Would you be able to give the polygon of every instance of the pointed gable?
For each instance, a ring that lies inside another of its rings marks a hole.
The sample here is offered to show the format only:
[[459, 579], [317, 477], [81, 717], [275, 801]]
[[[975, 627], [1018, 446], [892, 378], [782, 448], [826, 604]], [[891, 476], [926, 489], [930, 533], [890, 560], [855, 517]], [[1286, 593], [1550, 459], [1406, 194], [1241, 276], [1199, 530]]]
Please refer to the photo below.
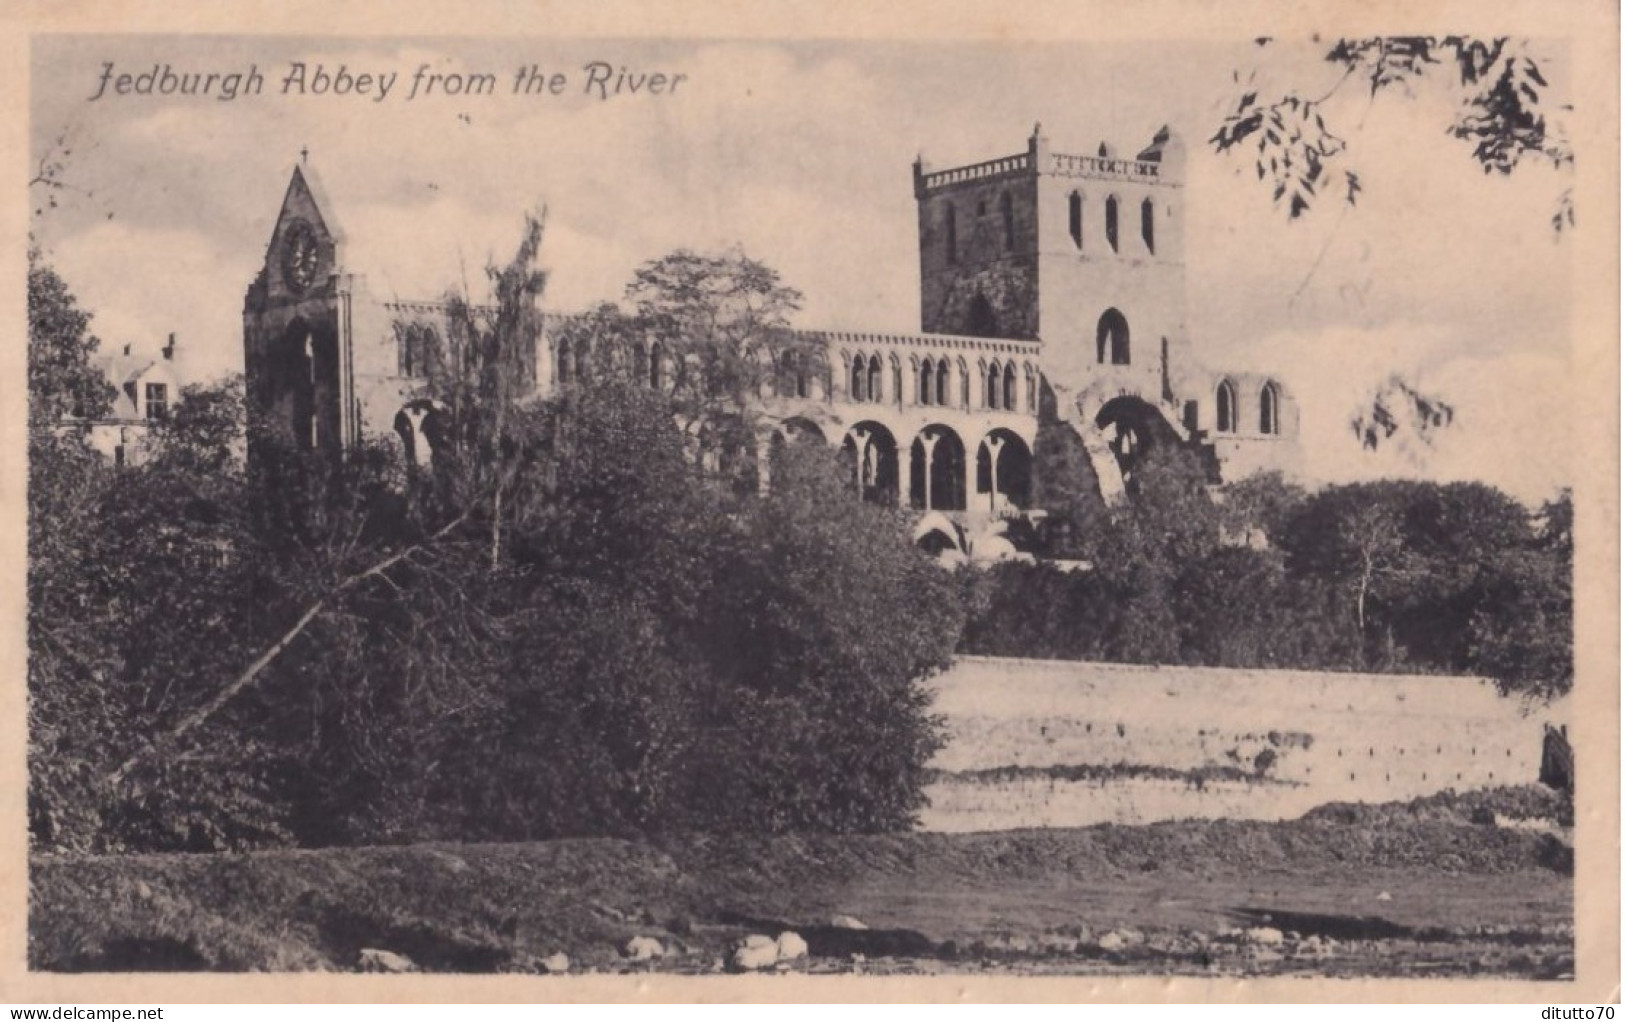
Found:
[[268, 248], [273, 247], [281, 237], [288, 223], [294, 219], [301, 219], [312, 225], [321, 241], [337, 244], [344, 243], [343, 233], [332, 213], [332, 205], [328, 200], [326, 191], [315, 171], [306, 165], [295, 165], [278, 216]]
[[[319, 178], [309, 166], [301, 163], [294, 166], [267, 247], [262, 271], [250, 291], [250, 302], [301, 300], [319, 292], [321, 285], [340, 272], [344, 235], [338, 224]], [[289, 247], [301, 248], [307, 255], [293, 257], [302, 263], [302, 279], [289, 285]], [[314, 248], [314, 263], [307, 254]]]

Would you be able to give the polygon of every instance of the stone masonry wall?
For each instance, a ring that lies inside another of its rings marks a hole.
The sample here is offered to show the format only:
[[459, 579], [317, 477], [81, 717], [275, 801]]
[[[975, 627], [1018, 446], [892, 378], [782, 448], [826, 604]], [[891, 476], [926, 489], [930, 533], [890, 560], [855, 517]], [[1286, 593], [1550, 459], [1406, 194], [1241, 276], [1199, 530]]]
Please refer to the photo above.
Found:
[[1534, 782], [1538, 777], [1544, 722], [1566, 723], [1567, 704], [1530, 707], [1477, 678], [1166, 667], [965, 657], [932, 683], [935, 712], [945, 714], [950, 740], [931, 765], [943, 775], [926, 789], [933, 805], [922, 814], [925, 830], [956, 831], [1146, 822], [1182, 818], [1287, 819], [1328, 801], [1398, 801], [1438, 792]]

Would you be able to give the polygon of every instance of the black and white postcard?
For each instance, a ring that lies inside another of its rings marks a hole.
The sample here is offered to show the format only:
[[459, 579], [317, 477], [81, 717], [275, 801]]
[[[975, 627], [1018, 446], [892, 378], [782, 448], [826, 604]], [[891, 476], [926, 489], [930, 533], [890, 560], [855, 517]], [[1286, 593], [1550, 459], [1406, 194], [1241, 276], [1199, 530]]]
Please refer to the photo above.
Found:
[[377, 995], [431, 973], [458, 999], [1203, 998], [1242, 982], [1245, 999], [1577, 1000], [1618, 996], [1617, 6], [1569, 5], [1214, 7], [610, 7], [572, 12], [302, 5], [253, 22], [219, 13], [6, 20], [11, 53], [8, 272], [16, 324], [5, 451], [12, 587], [6, 824], [9, 988], [42, 998], [190, 999], [187, 973], [231, 973], [206, 999], [326, 1000], [335, 973], [368, 973]]

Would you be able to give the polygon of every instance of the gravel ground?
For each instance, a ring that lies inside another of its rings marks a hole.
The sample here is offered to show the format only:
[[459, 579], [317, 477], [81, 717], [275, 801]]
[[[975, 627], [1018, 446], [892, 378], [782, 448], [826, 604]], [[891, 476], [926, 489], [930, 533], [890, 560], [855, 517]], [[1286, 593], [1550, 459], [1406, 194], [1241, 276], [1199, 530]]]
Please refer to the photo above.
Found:
[[[32, 858], [29, 966], [44, 971], [354, 971], [363, 966], [441, 972], [716, 972], [734, 969], [734, 950], [750, 935], [799, 934], [807, 954], [753, 959], [761, 969], [818, 973], [946, 973], [1414, 976], [1562, 977], [1573, 972], [1573, 863], [1563, 802], [1542, 789], [1522, 788], [1380, 806], [1328, 806], [1294, 822], [1206, 821], [970, 834], [727, 836], [680, 835], [644, 842], [591, 839], [500, 845], [429, 845], [205, 855]], [[628, 942], [640, 936], [658, 944], [658, 956], [629, 956]]]

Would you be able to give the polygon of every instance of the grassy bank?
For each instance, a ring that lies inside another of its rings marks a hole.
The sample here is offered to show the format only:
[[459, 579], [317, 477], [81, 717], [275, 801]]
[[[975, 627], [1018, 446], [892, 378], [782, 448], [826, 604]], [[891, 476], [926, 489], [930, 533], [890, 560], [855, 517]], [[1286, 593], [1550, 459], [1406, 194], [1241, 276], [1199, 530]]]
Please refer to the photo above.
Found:
[[[34, 857], [31, 870], [30, 966], [41, 970], [352, 970], [363, 948], [387, 948], [432, 971], [539, 971], [542, 957], [563, 951], [574, 969], [714, 971], [733, 942], [746, 933], [796, 929], [811, 945], [810, 971], [946, 970], [1409, 973], [1421, 971], [1556, 975], [1572, 968], [1572, 857], [1559, 838], [1536, 829], [1496, 824], [1561, 815], [1561, 804], [1537, 788], [1436, 798], [1374, 810], [1328, 810], [1289, 823], [1218, 821], [954, 835], [730, 837], [681, 835], [646, 842], [588, 839], [505, 845], [449, 845], [277, 851], [227, 856]], [[619, 949], [636, 935], [655, 937], [669, 953], [653, 965], [627, 963]], [[1234, 928], [1277, 927], [1287, 938], [1276, 948], [1247, 947]], [[833, 927], [835, 915], [857, 916], [868, 930]]]

